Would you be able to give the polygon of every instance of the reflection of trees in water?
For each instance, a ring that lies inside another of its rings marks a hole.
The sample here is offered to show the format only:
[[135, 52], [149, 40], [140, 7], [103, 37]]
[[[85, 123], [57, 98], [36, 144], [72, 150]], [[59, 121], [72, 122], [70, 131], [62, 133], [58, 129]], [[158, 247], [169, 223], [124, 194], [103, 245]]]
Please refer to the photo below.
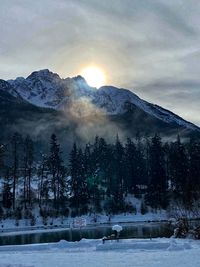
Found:
[[[25, 244], [40, 243], [44, 243], [57, 242], [61, 240], [74, 241], [78, 241], [82, 238], [91, 239], [99, 239], [104, 236], [108, 236], [113, 233], [111, 226], [102, 227], [87, 229], [81, 229], [81, 235], [79, 229], [70, 229], [62, 231], [43, 233], [37, 233], [17, 235], [7, 236], [0, 236], [0, 245], [18, 245]], [[123, 229], [119, 236], [122, 238], [141, 238], [170, 237], [173, 233], [172, 227], [168, 224], [160, 223], [151, 225], [150, 223], [145, 225], [131, 225], [125, 226], [123, 224]]]

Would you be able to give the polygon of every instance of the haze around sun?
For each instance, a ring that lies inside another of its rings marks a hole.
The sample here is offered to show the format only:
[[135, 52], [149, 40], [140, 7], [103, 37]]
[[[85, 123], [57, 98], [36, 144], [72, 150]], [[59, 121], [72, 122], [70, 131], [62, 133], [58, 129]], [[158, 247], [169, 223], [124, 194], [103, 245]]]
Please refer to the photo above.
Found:
[[81, 72], [81, 75], [86, 81], [90, 86], [98, 88], [104, 85], [105, 85], [106, 81], [106, 76], [103, 70], [100, 68], [96, 66], [86, 66], [88, 67], [84, 67]]

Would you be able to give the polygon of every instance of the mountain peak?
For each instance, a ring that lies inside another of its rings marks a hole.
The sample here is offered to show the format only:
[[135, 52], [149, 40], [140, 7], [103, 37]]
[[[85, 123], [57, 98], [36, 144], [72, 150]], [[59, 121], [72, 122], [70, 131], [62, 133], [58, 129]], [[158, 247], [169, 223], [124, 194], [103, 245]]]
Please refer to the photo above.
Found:
[[86, 83], [86, 82], [85, 78], [80, 75], [78, 75], [72, 78], [72, 79], [76, 81], [82, 81]]
[[30, 74], [27, 78], [28, 79], [42, 78], [44, 79], [49, 78], [53, 79], [58, 78], [56, 79], [61, 79], [57, 73], [54, 73], [52, 72], [48, 69], [44, 69], [36, 71], [35, 71]]
[[94, 91], [95, 88], [96, 90], [96, 88], [89, 86], [87, 82], [84, 77], [83, 77], [80, 75], [77, 76], [72, 78], [72, 79], [76, 84], [79, 88], [79, 90], [83, 90], [82, 89], [86, 91], [84, 92], [89, 91]]

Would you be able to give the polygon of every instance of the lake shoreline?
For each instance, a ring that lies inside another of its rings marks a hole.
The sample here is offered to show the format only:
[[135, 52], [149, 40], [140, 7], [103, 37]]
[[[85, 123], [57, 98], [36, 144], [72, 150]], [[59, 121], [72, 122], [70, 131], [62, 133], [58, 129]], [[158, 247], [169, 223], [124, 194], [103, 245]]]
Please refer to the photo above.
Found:
[[[71, 227], [68, 223], [67, 225], [63, 225], [43, 226], [32, 226], [22, 227], [18, 227], [7, 229], [1, 229], [0, 234], [0, 236], [4, 236], [22, 234], [41, 233], [55, 232], [60, 231], [64, 231], [74, 229], [72, 230], [77, 230], [81, 229], [77, 227], [73, 227], [73, 225], [71, 225]], [[87, 226], [81, 228], [82, 229], [88, 230], [92, 229], [96, 229], [100, 227], [110, 227], [115, 224], [126, 225], [138, 225], [160, 223], [171, 223], [170, 220], [165, 219], [163, 220], [155, 220], [149, 221], [151, 220], [145, 221], [123, 221], [106, 223], [101, 223], [87, 224]]]

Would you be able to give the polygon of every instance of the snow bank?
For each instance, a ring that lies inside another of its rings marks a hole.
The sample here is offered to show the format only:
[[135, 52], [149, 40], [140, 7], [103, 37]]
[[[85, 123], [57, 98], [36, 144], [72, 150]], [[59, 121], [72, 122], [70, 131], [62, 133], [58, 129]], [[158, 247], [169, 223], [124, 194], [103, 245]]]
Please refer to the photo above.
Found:
[[41, 244], [17, 246], [10, 246], [0, 247], [0, 267], [72, 267], [103, 267], [107, 266], [112, 267], [167, 267], [171, 266], [182, 267], [200, 267], [200, 242], [193, 240], [170, 239], [164, 238], [158, 238], [150, 240], [143, 239], [121, 240], [119, 242], [115, 241], [108, 241], [104, 244], [102, 244], [102, 240], [88, 240], [84, 239], [79, 242], [69, 242], [62, 240], [60, 242], [52, 244]]
[[[19, 220], [19, 226], [15, 225], [15, 219], [8, 219], [0, 221], [0, 233], [13, 232], [16, 234], [16, 232], [22, 233], [23, 231], [27, 231], [27, 233], [34, 231], [34, 233], [39, 232], [45, 232], [56, 231], [60, 230], [61, 231], [68, 228], [73, 227], [75, 218], [67, 217], [62, 219], [62, 224], [61, 222], [61, 218], [49, 218], [48, 225], [44, 226], [42, 223], [42, 218], [36, 216], [36, 225], [32, 226], [28, 225], [30, 220]], [[156, 213], [150, 212], [143, 215], [140, 213], [134, 214], [126, 213], [115, 215], [110, 216], [102, 214], [84, 215], [80, 217], [85, 219], [88, 227], [93, 226], [98, 226], [102, 224], [108, 224], [116, 223], [114, 224], [123, 223], [149, 222], [165, 221], [168, 219], [166, 211], [161, 210], [161, 211]]]
[[0, 267], [34, 267], [29, 265], [13, 264], [2, 264], [4, 265], [0, 264]]
[[27, 245], [20, 245], [0, 246], [0, 253], [4, 251], [10, 252], [15, 251], [30, 251], [59, 250], [65, 250], [69, 252], [76, 251], [98, 251], [121, 250], [137, 250], [148, 251], [155, 250], [153, 251], [162, 250], [172, 251], [185, 250], [192, 249], [191, 240], [185, 241], [187, 240], [176, 240], [172, 238], [168, 239], [169, 238], [157, 238], [153, 239], [137, 239], [111, 240], [106, 241], [104, 245], [101, 239], [96, 240], [84, 239], [78, 242], [70, 242], [63, 240], [56, 243], [35, 244]]

